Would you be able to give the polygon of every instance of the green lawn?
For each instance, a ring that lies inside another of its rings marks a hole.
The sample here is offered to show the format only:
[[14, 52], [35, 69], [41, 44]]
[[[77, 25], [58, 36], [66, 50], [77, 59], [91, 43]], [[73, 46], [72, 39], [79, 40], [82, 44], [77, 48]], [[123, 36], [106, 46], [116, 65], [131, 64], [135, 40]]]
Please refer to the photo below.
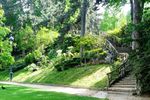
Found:
[[90, 97], [80, 96], [66, 94], [62, 93], [50, 92], [46, 92], [30, 88], [23, 87], [10, 85], [3, 85], [7, 88], [4, 90], [3, 91], [0, 87], [0, 100], [105, 100], [103, 99], [99, 99]]
[[[47, 68], [41, 69], [35, 72], [30, 71], [26, 69], [21, 70], [15, 73], [14, 81], [21, 82], [38, 83], [54, 84], [61, 85], [67, 85], [71, 86], [80, 87], [99, 89], [103, 89], [107, 84], [107, 76], [106, 74], [111, 71], [110, 70], [111, 65], [103, 64], [99, 65], [96, 65], [88, 66], [77, 68], [73, 68], [65, 71], [59, 72], [56, 71], [51, 68]], [[0, 80], [7, 80], [8, 78], [5, 74], [1, 72], [0, 75]], [[7, 75], [8, 77], [8, 74]]]

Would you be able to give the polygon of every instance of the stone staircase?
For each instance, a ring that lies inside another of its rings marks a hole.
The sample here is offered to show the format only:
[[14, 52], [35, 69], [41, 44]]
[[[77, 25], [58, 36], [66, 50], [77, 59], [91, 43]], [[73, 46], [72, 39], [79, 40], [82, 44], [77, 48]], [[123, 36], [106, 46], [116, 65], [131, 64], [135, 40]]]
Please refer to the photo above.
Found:
[[110, 87], [108, 88], [108, 92], [111, 93], [116, 93], [119, 94], [117, 93], [122, 94], [127, 94], [134, 95], [132, 94], [136, 93], [136, 80], [133, 76], [129, 75], [130, 76], [127, 76], [114, 84]]

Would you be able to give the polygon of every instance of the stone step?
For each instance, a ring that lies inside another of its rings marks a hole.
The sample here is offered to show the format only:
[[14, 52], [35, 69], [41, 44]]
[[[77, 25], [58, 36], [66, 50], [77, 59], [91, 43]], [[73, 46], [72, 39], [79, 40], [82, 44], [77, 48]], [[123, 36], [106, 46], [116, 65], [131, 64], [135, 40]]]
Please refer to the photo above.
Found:
[[112, 87], [116, 87], [127, 88], [136, 88], [136, 85], [120, 85], [114, 84], [116, 85], [112, 85]]
[[136, 79], [134, 78], [125, 78], [121, 80], [132, 80], [136, 81]]
[[123, 80], [118, 81], [121, 82], [131, 82], [132, 84], [132, 82], [136, 83], [136, 80], [127, 80], [123, 79]]
[[136, 80], [121, 80], [118, 82], [136, 82]]
[[123, 78], [125, 79], [137, 79], [135, 77], [129, 76], [127, 77]]
[[124, 79], [119, 81], [119, 82], [123, 81], [124, 82], [136, 82], [136, 80]]
[[136, 90], [136, 88], [125, 88], [115, 87], [112, 87], [108, 88], [108, 91], [112, 91], [123, 92], [135, 92]]
[[132, 82], [120, 82], [116, 83], [116, 85], [136, 85], [136, 83]]
[[108, 91], [108, 94], [116, 94], [123, 95], [127, 95], [132, 96], [133, 94], [133, 92], [128, 92], [118, 91], [120, 92], [114, 91]]

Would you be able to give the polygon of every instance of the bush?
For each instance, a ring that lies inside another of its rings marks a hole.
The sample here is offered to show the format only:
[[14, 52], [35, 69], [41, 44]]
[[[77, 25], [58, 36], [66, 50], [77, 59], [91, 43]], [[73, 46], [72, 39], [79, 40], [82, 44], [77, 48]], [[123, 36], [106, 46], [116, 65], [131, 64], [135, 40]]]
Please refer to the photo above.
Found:
[[51, 49], [50, 51], [49, 49], [48, 55], [49, 59], [52, 59], [56, 57], [57, 55], [56, 50], [55, 49]]
[[28, 64], [35, 63], [42, 57], [42, 53], [38, 50], [33, 51], [35, 52], [30, 53], [27, 55], [26, 55], [25, 59], [25, 63]]
[[134, 69], [134, 73], [138, 81], [138, 83], [142, 90], [141, 92], [149, 92], [150, 90], [150, 60], [149, 62], [150, 56], [150, 37], [149, 32], [150, 34], [150, 28], [149, 26], [150, 22], [150, 18], [146, 16], [150, 15], [150, 13], [147, 12], [150, 10], [146, 9], [148, 10], [145, 9], [146, 13], [145, 11], [143, 15], [145, 17], [143, 21], [144, 22], [142, 22], [137, 26], [136, 27], [140, 32], [141, 33], [140, 46], [139, 52], [132, 53], [130, 57], [130, 63], [132, 67], [133, 65]]
[[66, 60], [60, 62], [62, 63], [59, 63], [54, 67], [58, 70], [56, 71], [61, 71], [66, 70], [70, 68], [74, 68], [75, 66], [79, 66], [80, 64], [80, 58], [71, 58], [73, 59], [70, 59]]
[[[93, 50], [87, 51], [84, 53], [84, 57], [86, 59], [87, 63], [91, 63], [92, 60], [92, 63], [95, 63], [96, 64], [96, 63], [100, 63], [103, 62], [102, 60], [104, 60], [107, 54], [105, 51], [104, 52], [102, 48], [99, 49], [93, 49]], [[89, 62], [88, 62], [89, 61]]]
[[[150, 77], [149, 79], [150, 75], [150, 61], [149, 63], [150, 56], [148, 56], [144, 54], [144, 55], [140, 53], [141, 54], [134, 53], [134, 56], [133, 54], [131, 58], [130, 56], [130, 63], [132, 67], [133, 65], [134, 70], [133, 71], [136, 77], [139, 82], [139, 84], [142, 90], [141, 92], [145, 92], [150, 91]], [[137, 58], [137, 54], [138, 56], [141, 58]]]
[[38, 70], [38, 66], [35, 64], [33, 63], [29, 65], [24, 69], [28, 69], [26, 70], [33, 72]]
[[49, 66], [49, 62], [48, 57], [43, 55], [40, 59], [38, 63], [37, 62], [38, 66], [43, 67], [48, 67]]

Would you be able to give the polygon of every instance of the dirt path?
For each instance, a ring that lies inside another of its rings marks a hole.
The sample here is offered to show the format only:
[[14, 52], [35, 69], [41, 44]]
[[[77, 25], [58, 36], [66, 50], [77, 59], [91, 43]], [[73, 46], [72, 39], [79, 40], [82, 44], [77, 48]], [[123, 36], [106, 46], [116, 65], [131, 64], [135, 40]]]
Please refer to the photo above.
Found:
[[48, 91], [61, 92], [71, 94], [85, 96], [87, 96], [101, 98], [109, 98], [109, 100], [150, 100], [150, 97], [138, 97], [125, 94], [119, 94], [111, 93], [107, 93], [107, 91], [99, 91], [87, 89], [79, 88], [66, 87], [62, 86], [47, 85], [31, 84], [20, 83], [12, 82], [0, 82], [0, 84], [6, 84], [15, 85], [29, 87], [39, 89], [43, 91]]

